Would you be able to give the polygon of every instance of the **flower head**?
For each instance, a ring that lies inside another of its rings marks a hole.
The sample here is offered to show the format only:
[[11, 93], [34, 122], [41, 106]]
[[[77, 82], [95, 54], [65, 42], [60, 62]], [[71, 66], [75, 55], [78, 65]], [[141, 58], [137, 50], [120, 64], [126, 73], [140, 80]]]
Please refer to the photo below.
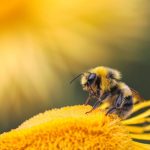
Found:
[[[134, 117], [127, 120], [121, 121], [116, 115], [112, 115], [106, 116], [104, 111], [102, 109], [98, 109], [88, 115], [84, 113], [90, 109], [91, 109], [91, 106], [85, 106], [80, 105], [76, 106], [70, 106], [58, 109], [49, 110], [34, 117], [26, 121], [16, 129], [13, 130], [7, 133], [0, 134], [0, 144], [1, 150], [32, 149], [41, 149], [45, 150], [50, 149], [69, 149], [67, 150], [76, 149], [96, 149], [106, 150], [104, 149], [111, 150], [132, 150], [136, 149], [143, 150], [149, 150], [149, 145], [138, 142], [133, 141], [133, 139], [150, 140], [150, 134], [145, 132], [150, 130], [150, 125], [145, 126], [141, 127], [137, 127], [135, 124], [140, 123], [146, 122], [150, 122], [149, 114], [150, 116], [150, 110], [147, 111], [139, 115]], [[149, 106], [150, 101], [149, 101], [136, 105], [133, 112], [145, 107]], [[129, 124], [134, 124], [134, 127], [129, 125]]]

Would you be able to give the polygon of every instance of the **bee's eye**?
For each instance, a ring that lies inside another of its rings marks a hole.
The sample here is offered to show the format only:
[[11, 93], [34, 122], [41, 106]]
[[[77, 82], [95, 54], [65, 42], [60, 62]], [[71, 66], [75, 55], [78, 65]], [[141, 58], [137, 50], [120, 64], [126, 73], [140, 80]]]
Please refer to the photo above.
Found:
[[91, 84], [95, 81], [96, 77], [96, 74], [92, 73], [91, 73], [88, 78], [88, 83]]

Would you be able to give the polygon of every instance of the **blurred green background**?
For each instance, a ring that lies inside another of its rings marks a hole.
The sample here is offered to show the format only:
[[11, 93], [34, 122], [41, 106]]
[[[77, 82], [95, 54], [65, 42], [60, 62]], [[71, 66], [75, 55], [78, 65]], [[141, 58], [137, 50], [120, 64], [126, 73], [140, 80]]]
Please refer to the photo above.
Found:
[[60, 107], [68, 105], [81, 104], [85, 101], [87, 94], [82, 91], [79, 79], [70, 86], [69, 82], [74, 76], [91, 68], [102, 65], [112, 67], [121, 71], [123, 75], [123, 81], [140, 92], [145, 99], [150, 99], [149, 89], [150, 81], [150, 21], [150, 0], [128, 0], [124, 1], [116, 0], [72, 0], [68, 1], [64, 0], [10, 0], [0, 1], [0, 133], [15, 128], [24, 121], [36, 114], [55, 107]]

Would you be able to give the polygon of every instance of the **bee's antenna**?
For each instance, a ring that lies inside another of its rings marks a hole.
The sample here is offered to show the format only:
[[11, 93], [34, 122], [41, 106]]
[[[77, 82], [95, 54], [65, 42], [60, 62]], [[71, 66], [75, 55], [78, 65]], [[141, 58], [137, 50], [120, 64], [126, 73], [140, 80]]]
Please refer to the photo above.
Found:
[[82, 75], [84, 74], [82, 73], [81, 73], [78, 75], [70, 81], [70, 84], [72, 84], [72, 82]]

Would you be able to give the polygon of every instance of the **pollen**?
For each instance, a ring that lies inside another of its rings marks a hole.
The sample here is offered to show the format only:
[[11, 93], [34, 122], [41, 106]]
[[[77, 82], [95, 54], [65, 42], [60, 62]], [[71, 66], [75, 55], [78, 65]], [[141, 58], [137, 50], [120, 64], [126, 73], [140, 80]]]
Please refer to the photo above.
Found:
[[[132, 131], [134, 127], [133, 126], [131, 130], [128, 126], [128, 120], [122, 121], [118, 118], [115, 114], [107, 116], [105, 115], [105, 111], [100, 108], [97, 109], [90, 114], [84, 114], [91, 109], [91, 106], [77, 105], [75, 106], [69, 106], [57, 109], [53, 109], [37, 115], [21, 124], [17, 129], [14, 129], [9, 132], [1, 134], [0, 137], [0, 150], [25, 150], [23, 149], [32, 150], [61, 150], [59, 149], [68, 150], [112, 150], [132, 150], [137, 149], [144, 150], [148, 150], [149, 146], [148, 144], [143, 144], [133, 141], [132, 138], [133, 137], [140, 139], [141, 134], [144, 137], [141, 130], [137, 129], [140, 134], [133, 134], [135, 133], [130, 134], [129, 131]], [[146, 117], [148, 113], [143, 116], [142, 114], [140, 117], [133, 119], [134, 120], [142, 119], [142, 117]], [[131, 125], [132, 121], [130, 118], [129, 122]], [[136, 110], [140, 109], [139, 105]], [[142, 106], [147, 106], [147, 103]]]

